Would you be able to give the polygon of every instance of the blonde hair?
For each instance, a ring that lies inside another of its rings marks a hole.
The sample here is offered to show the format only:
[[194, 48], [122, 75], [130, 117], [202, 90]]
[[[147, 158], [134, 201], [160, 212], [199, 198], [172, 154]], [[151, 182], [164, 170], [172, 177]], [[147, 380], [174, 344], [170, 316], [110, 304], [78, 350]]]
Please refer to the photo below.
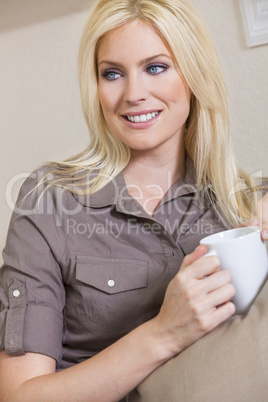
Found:
[[[216, 198], [219, 206], [226, 218], [233, 226], [250, 217], [254, 207], [254, 200], [252, 194], [250, 181], [246, 174], [238, 170], [236, 165], [229, 133], [229, 116], [227, 94], [217, 54], [209, 30], [197, 11], [187, 0], [98, 0], [82, 34], [79, 56], [79, 68], [80, 84], [83, 112], [89, 129], [91, 141], [89, 146], [84, 152], [61, 163], [51, 163], [53, 178], [49, 185], [57, 185], [81, 194], [96, 192], [121, 171], [129, 163], [130, 154], [129, 149], [114, 136], [105, 121], [98, 97], [97, 53], [99, 44], [104, 35], [113, 30], [136, 19], [143, 20], [152, 26], [163, 39], [169, 48], [184, 77], [192, 92], [191, 107], [185, 130], [185, 150], [193, 162], [196, 170], [198, 193], [203, 188], [208, 189], [207, 194]], [[97, 170], [99, 174], [95, 175], [93, 179], [89, 180], [89, 173]]]

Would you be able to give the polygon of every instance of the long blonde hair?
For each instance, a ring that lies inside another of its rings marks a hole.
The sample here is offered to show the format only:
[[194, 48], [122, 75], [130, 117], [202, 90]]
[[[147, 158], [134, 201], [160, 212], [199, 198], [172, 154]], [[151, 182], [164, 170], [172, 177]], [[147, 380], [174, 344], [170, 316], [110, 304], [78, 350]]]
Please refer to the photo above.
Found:
[[[199, 14], [188, 0], [98, 0], [82, 33], [79, 56], [79, 77], [83, 111], [90, 135], [90, 144], [85, 151], [61, 163], [50, 163], [53, 180], [48, 184], [61, 186], [75, 193], [86, 194], [96, 192], [121, 171], [129, 162], [130, 150], [113, 135], [104, 118], [98, 96], [97, 51], [102, 37], [109, 32], [136, 19], [141, 19], [150, 24], [163, 39], [169, 48], [184, 77], [192, 92], [191, 107], [185, 130], [185, 142], [186, 152], [193, 161], [196, 171], [198, 193], [202, 188], [211, 189], [206, 193], [215, 196], [219, 206], [226, 218], [233, 226], [250, 217], [254, 207], [254, 197], [252, 197], [251, 185], [248, 176], [238, 169], [234, 157], [229, 131], [229, 116], [227, 94], [217, 54], [209, 30]], [[100, 173], [89, 180], [89, 173], [96, 170]]]

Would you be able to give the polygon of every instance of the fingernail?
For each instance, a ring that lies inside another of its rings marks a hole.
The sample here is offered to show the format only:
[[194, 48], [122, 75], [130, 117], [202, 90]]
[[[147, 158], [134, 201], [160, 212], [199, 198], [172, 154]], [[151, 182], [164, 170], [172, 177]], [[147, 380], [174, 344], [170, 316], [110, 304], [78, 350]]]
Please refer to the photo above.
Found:
[[265, 240], [268, 240], [268, 230], [263, 230], [261, 234], [262, 234], [262, 238]]

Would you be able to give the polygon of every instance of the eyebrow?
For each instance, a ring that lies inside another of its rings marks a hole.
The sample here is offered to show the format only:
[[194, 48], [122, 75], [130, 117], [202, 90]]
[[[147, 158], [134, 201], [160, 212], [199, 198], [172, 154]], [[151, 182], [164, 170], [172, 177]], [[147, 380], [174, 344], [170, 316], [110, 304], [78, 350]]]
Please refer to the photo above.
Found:
[[[163, 56], [172, 60], [172, 57], [166, 54], [161, 53], [142, 60], [139, 62], [139, 66], [143, 65], [159, 57], [163, 57]], [[110, 64], [110, 65], [123, 67], [123, 64], [115, 62], [105, 60], [101, 60], [98, 64], [100, 65], [105, 63], [106, 64]]]

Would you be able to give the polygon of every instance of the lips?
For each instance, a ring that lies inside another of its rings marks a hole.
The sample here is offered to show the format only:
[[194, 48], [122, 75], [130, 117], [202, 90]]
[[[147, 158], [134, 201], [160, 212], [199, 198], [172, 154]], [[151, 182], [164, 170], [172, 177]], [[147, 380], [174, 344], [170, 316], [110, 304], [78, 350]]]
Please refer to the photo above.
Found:
[[147, 110], [147, 111], [138, 112], [134, 113], [135, 112], [128, 113], [124, 115], [121, 115], [125, 123], [130, 129], [137, 130], [143, 130], [148, 128], [155, 124], [158, 121], [162, 111], [160, 110], [150, 110], [152, 111]]

